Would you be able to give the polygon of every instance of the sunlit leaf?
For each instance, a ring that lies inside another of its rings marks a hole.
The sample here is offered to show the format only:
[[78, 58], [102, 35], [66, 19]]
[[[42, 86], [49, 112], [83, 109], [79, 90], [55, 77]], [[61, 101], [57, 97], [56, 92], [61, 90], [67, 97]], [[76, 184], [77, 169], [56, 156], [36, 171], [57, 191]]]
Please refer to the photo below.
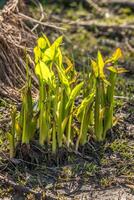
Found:
[[70, 59], [66, 57], [65, 62], [66, 60], [67, 67], [65, 71], [65, 73], [69, 73], [67, 72], [71, 71], [72, 67], [73, 69], [73, 64]]
[[115, 62], [119, 60], [119, 59], [123, 57], [123, 56], [122, 52], [120, 48], [117, 48], [111, 57], [106, 60], [105, 63], [106, 64], [111, 62]]
[[104, 117], [105, 108], [103, 108], [100, 110], [99, 117], [101, 121]]
[[37, 44], [40, 49], [45, 49], [47, 46], [46, 40], [42, 37], [41, 37], [37, 40]]
[[54, 45], [57, 49], [61, 44], [63, 39], [63, 36], [61, 36], [57, 38], [52, 45], [53, 47]]
[[76, 113], [77, 117], [89, 104], [93, 101], [94, 97], [94, 91], [86, 97], [84, 98], [79, 107], [77, 111], [77, 115]]
[[103, 79], [105, 77], [104, 70], [104, 61], [102, 55], [100, 51], [98, 51], [97, 60], [98, 67], [100, 79], [101, 77]]
[[97, 61], [99, 68], [102, 68], [103, 70], [104, 66], [104, 61], [102, 55], [100, 51], [98, 51], [97, 57]]
[[67, 77], [64, 70], [61, 68], [60, 69], [58, 65], [56, 65], [59, 77], [60, 80], [63, 85], [64, 85], [68, 95], [70, 94], [70, 85]]
[[83, 82], [79, 83], [79, 84], [75, 86], [70, 95], [69, 100], [66, 106], [66, 109], [68, 109], [72, 102], [73, 101], [74, 101], [76, 97], [79, 93], [84, 84], [84, 82]]
[[55, 54], [59, 54], [60, 58], [59, 56], [60, 61], [60, 65], [62, 61], [61, 55], [62, 56], [58, 48], [60, 45], [62, 41], [62, 37], [63, 38], [61, 35], [58, 39], [57, 37], [57, 41], [56, 39], [55, 42], [47, 49], [46, 50], [43, 54], [43, 59], [41, 59], [45, 62], [51, 61], [55, 61], [53, 60], [58, 56]]
[[38, 76], [43, 80], [47, 82], [51, 81], [52, 76], [54, 76], [53, 71], [52, 73], [48, 67], [44, 62], [40, 61], [36, 66], [35, 68], [35, 72], [37, 76]]
[[35, 61], [35, 63], [39, 63], [37, 62], [41, 59], [42, 53], [39, 47], [37, 45], [34, 49]]
[[95, 77], [98, 77], [99, 73], [98, 72], [98, 68], [97, 63], [93, 60], [91, 58], [91, 66], [94, 73]]
[[60, 48], [58, 48], [56, 53], [55, 60], [56, 58], [56, 62], [61, 69], [62, 67], [62, 62], [63, 64], [62, 58], [62, 54]]
[[120, 48], [117, 48], [115, 52], [113, 53], [112, 57], [113, 61], [116, 61], [123, 57], [123, 56], [122, 52]]
[[45, 34], [43, 34], [43, 38], [44, 38], [46, 42], [48, 47], [50, 47], [50, 45], [51, 45], [49, 40]]
[[119, 74], [124, 73], [129, 71], [124, 68], [119, 68], [111, 66], [109, 67], [107, 67], [107, 69], [115, 73]]

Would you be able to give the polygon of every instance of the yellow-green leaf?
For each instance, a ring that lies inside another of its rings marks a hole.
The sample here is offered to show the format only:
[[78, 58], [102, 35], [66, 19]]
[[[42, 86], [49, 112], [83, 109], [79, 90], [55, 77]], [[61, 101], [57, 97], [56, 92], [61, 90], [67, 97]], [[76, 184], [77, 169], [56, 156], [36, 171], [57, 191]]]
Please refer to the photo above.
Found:
[[37, 44], [40, 49], [45, 49], [47, 45], [46, 40], [42, 37], [41, 37], [37, 40]]
[[123, 56], [122, 52], [120, 48], [117, 48], [113, 54], [112, 57], [113, 61], [117, 61], [119, 59], [123, 57]]
[[68, 108], [75, 99], [76, 97], [79, 93], [84, 84], [84, 82], [83, 82], [79, 83], [79, 84], [75, 86], [70, 95], [69, 100], [66, 106], [66, 109], [68, 109]]
[[53, 47], [54, 45], [57, 49], [61, 44], [63, 39], [63, 36], [61, 36], [57, 38], [52, 45]]
[[47, 49], [46, 50], [43, 54], [43, 61], [46, 62], [50, 61], [54, 61], [55, 57], [56, 59], [58, 54], [59, 55], [60, 63], [61, 65], [62, 60], [62, 56], [58, 47], [59, 47], [62, 41], [62, 37], [61, 35], [58, 39], [57, 37], [57, 41], [56, 39], [53, 44]]
[[37, 62], [41, 59], [42, 53], [39, 47], [37, 45], [34, 49], [35, 61], [35, 63], [39, 63]]
[[61, 68], [62, 68], [62, 62], [63, 64], [62, 58], [62, 54], [60, 48], [58, 48], [56, 54], [55, 58], [56, 60], [57, 65]]
[[102, 55], [100, 51], [98, 51], [97, 60], [98, 67], [100, 79], [101, 77], [103, 79], [105, 77], [104, 72], [104, 61]]
[[49, 40], [45, 34], [43, 34], [43, 38], [44, 38], [46, 42], [48, 47], [50, 47], [50, 45], [51, 45]]
[[67, 72], [71, 71], [72, 67], [73, 69], [73, 64], [70, 59], [66, 57], [65, 59], [67, 66], [66, 71], [65, 69], [65, 73], [69, 73]]
[[102, 55], [100, 51], [98, 51], [97, 60], [97, 61], [99, 68], [104, 68], [104, 61]]
[[86, 97], [84, 98], [79, 107], [77, 111], [77, 115], [76, 113], [77, 117], [89, 104], [93, 101], [94, 97], [94, 91]]
[[107, 69], [115, 73], [119, 74], [124, 73], [129, 71], [124, 68], [116, 68], [112, 66], [108, 67], [107, 68]]
[[111, 57], [106, 60], [105, 63], [106, 64], [111, 62], [115, 62], [119, 60], [119, 59], [123, 57], [123, 56], [122, 52], [120, 48], [117, 48]]
[[91, 58], [91, 65], [93, 72], [96, 78], [97, 76], [98, 78], [98, 68], [97, 63], [93, 60]]
[[48, 67], [44, 62], [41, 61], [36, 65], [35, 70], [36, 75], [40, 77], [40, 78], [46, 82], [51, 81], [52, 76], [54, 75], [53, 72], [52, 73]]
[[58, 67], [58, 65], [56, 65], [59, 77], [62, 84], [64, 85], [68, 95], [70, 94], [70, 86], [69, 88], [70, 85], [64, 70], [63, 69]]

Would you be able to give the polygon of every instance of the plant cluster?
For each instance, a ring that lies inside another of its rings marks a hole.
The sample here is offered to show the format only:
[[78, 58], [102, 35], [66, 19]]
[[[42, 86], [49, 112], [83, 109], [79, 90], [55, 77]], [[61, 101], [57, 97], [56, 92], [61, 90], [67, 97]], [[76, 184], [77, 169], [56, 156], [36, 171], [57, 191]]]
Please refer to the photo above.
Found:
[[[31, 79], [28, 67], [29, 64], [27, 55], [27, 80], [25, 85], [22, 89], [22, 105], [21, 112], [18, 113], [15, 107], [12, 112], [12, 127], [11, 131], [8, 135], [10, 146], [10, 157], [15, 156], [15, 148], [17, 143], [20, 142], [23, 144], [29, 144], [35, 137], [38, 138], [40, 146], [46, 144], [51, 145], [53, 154], [56, 150], [64, 145], [68, 147], [73, 146], [78, 150], [79, 146], [83, 145], [87, 142], [90, 135], [97, 141], [101, 141], [105, 140], [106, 134], [109, 129], [111, 129], [114, 123], [113, 117], [114, 101], [114, 91], [117, 74], [127, 71], [123, 68], [117, 67], [117, 62], [123, 56], [119, 47], [110, 58], [104, 59], [100, 51], [98, 51], [97, 60], [91, 60], [91, 66], [92, 70], [86, 74], [86, 78], [79, 82], [79, 74], [75, 69], [74, 64], [67, 57], [63, 59], [61, 48], [62, 40], [62, 36], [55, 40], [53, 44], [51, 44], [47, 37], [44, 35], [37, 40], [37, 45], [34, 49], [35, 61], [35, 73], [38, 79], [39, 87], [39, 96], [36, 102], [33, 101], [31, 91]], [[76, 105], [76, 100], [82, 93], [82, 100], [80, 104]]]

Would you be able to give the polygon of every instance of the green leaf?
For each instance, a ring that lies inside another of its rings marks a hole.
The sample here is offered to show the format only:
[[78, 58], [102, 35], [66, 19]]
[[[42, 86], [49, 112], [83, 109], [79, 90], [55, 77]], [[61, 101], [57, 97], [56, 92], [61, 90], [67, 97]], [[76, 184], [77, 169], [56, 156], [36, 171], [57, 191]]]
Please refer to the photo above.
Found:
[[42, 53], [39, 47], [37, 45], [34, 49], [35, 61], [35, 63], [38, 63], [42, 56]]
[[47, 46], [46, 40], [42, 37], [41, 37], [37, 40], [37, 44], [40, 49], [45, 49]]
[[100, 79], [101, 77], [102, 79], [105, 78], [104, 69], [104, 61], [102, 55], [100, 51], [98, 51], [97, 60], [98, 67]]
[[82, 82], [80, 83], [79, 84], [75, 86], [70, 95], [69, 100], [66, 106], [66, 110], [69, 108], [72, 103], [72, 101], [73, 103], [76, 97], [79, 93], [84, 84], [84, 82]]
[[97, 63], [93, 60], [91, 58], [91, 66], [93, 70], [95, 77], [98, 77], [99, 73], [98, 72], [98, 68]]
[[120, 48], [117, 48], [115, 52], [113, 53], [112, 57], [113, 61], [116, 61], [123, 57], [123, 56], [122, 52]]
[[100, 69], [103, 69], [104, 67], [104, 61], [102, 55], [100, 51], [98, 51], [97, 60], [98, 65]]
[[86, 97], [84, 98], [79, 107], [77, 111], [77, 115], [76, 113], [77, 117], [90, 103], [92, 103], [92, 102], [94, 98], [94, 93], [95, 95], [94, 91]]
[[66, 70], [65, 71], [66, 74], [72, 70], [73, 66], [73, 64], [70, 59], [66, 57], [65, 59], [67, 66]]
[[40, 77], [40, 79], [42, 79], [44, 81], [48, 83], [51, 82], [52, 78], [54, 75], [55, 74], [51, 71], [50, 70], [46, 64], [43, 62], [41, 61], [36, 65], [35, 70], [36, 75]]
[[62, 62], [63, 64], [62, 58], [62, 54], [60, 48], [58, 48], [57, 51], [56, 58], [56, 62], [61, 69], [62, 67]]
[[116, 62], [117, 61], [121, 58], [123, 57], [123, 56], [122, 52], [120, 48], [117, 48], [111, 57], [105, 61], [105, 64], [112, 62]]
[[108, 67], [107, 68], [107, 69], [117, 74], [119, 74], [124, 73], [129, 71], [124, 68], [116, 68], [112, 66]]
[[50, 45], [51, 45], [49, 40], [45, 34], [43, 34], [43, 38], [44, 38], [48, 47], [50, 47]]
[[46, 50], [43, 55], [43, 61], [46, 62], [50, 61], [54, 61], [54, 59], [55, 59], [57, 55], [56, 54], [60, 53], [58, 48], [60, 45], [62, 41], [62, 37], [61, 35], [58, 39], [57, 37], [57, 41], [56, 39], [55, 42], [47, 49]]
[[65, 87], [65, 89], [67, 93], [68, 96], [70, 93], [70, 85], [67, 77], [64, 70], [61, 68], [57, 66], [59, 65], [56, 65], [59, 77], [59, 78], [61, 82]]
[[57, 49], [61, 44], [63, 39], [63, 36], [61, 36], [57, 38], [52, 45], [53, 47], [54, 45]]

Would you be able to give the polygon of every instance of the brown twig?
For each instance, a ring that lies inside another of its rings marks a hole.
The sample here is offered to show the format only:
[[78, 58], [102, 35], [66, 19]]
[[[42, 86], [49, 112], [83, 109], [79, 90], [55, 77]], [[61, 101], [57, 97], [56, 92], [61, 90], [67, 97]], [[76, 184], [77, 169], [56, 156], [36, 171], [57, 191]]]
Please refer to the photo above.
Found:
[[129, 0], [109, 0], [111, 1], [107, 0], [101, 0], [101, 3], [104, 4], [109, 4], [107, 5], [115, 4], [123, 6], [126, 6], [134, 8], [134, 1], [132, 0], [127, 1]]
[[[44, 14], [44, 10], [42, 5], [39, 1], [35, 0], [31, 0], [36, 4], [34, 5], [39, 6], [40, 10], [41, 16], [39, 20], [41, 22], [42, 22], [45, 16]], [[37, 24], [33, 27], [31, 31], [33, 32], [39, 25], [39, 23]]]
[[114, 31], [117, 30], [124, 30], [128, 29], [130, 30], [134, 30], [134, 25], [132, 24], [118, 24], [120, 25], [114, 24], [108, 24], [101, 22], [98, 20], [93, 20], [89, 21], [76, 21], [70, 22], [70, 25], [83, 26], [87, 28], [90, 27], [94, 27], [106, 29], [114, 29]]
[[106, 9], [100, 8], [96, 3], [95, 4], [93, 0], [84, 0], [88, 5], [89, 3], [89, 7], [90, 6], [100, 15], [105, 16], [105, 13], [107, 13]]
[[67, 29], [60, 27], [59, 27], [53, 24], [46, 22], [42, 22], [35, 19], [29, 16], [25, 15], [22, 13], [18, 13], [21, 18], [28, 20], [34, 23], [39, 24], [43, 26], [46, 26], [47, 27], [56, 29], [65, 31]]
[[125, 43], [127, 47], [130, 52], [134, 53], [134, 46], [133, 48], [129, 42], [128, 38], [125, 38]]

